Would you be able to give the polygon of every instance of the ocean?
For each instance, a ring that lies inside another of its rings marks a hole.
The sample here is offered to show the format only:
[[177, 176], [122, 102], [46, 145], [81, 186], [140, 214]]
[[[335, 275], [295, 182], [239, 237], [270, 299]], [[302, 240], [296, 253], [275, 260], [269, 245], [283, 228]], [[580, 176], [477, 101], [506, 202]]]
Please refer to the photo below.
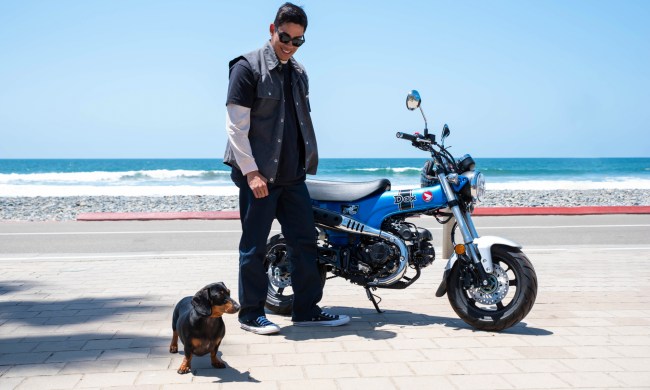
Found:
[[[0, 196], [135, 195], [227, 195], [237, 193], [230, 179], [229, 168], [219, 159], [0, 159]], [[612, 189], [650, 189], [650, 158], [476, 158], [477, 169], [485, 175], [488, 190]], [[400, 158], [390, 159], [351, 158], [333, 159], [324, 158], [320, 160], [318, 174], [308, 178], [321, 180], [364, 181], [387, 178], [392, 182], [394, 188], [419, 186], [420, 170], [426, 159]]]

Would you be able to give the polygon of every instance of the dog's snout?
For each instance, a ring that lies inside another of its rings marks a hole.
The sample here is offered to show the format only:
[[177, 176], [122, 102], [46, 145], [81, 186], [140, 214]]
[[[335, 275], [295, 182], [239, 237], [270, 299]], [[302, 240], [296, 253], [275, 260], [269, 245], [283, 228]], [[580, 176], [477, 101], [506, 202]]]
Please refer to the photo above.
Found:
[[232, 314], [236, 313], [240, 310], [240, 306], [238, 302], [233, 299], [229, 299], [228, 303], [229, 305], [228, 309], [226, 312], [230, 314]]

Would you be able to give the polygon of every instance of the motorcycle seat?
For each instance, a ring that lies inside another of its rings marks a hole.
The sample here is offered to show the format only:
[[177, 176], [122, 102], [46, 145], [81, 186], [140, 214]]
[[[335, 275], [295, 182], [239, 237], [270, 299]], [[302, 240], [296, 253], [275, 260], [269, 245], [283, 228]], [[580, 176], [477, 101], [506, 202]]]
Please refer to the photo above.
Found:
[[387, 179], [379, 179], [379, 180], [364, 182], [346, 182], [336, 181], [314, 180], [306, 180], [306, 184], [311, 198], [315, 200], [345, 202], [355, 201], [374, 194], [380, 192], [382, 193], [391, 189], [391, 182]]

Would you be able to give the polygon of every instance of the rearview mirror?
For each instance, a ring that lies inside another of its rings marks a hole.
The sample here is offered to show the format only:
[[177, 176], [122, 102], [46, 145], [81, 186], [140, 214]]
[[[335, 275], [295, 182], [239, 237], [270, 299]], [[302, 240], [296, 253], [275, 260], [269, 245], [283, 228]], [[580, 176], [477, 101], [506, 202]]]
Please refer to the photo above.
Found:
[[412, 111], [420, 107], [421, 101], [421, 99], [418, 91], [416, 90], [412, 90], [407, 96], [406, 101], [406, 105], [408, 109]]
[[444, 143], [444, 139], [447, 138], [450, 134], [450, 130], [447, 124], [446, 123], [443, 127], [442, 133], [441, 135], [441, 139]]

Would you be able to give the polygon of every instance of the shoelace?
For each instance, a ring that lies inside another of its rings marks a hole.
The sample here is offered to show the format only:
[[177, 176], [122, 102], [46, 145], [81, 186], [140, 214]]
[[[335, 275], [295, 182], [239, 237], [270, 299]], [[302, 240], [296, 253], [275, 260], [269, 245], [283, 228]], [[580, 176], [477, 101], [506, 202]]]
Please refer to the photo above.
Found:
[[320, 314], [321, 317], [324, 317], [330, 320], [336, 320], [337, 318], [337, 316], [336, 315], [332, 315], [323, 311]]
[[260, 326], [264, 327], [267, 326], [271, 326], [275, 325], [266, 318], [267, 317], [261, 316], [257, 318], [255, 322]]

